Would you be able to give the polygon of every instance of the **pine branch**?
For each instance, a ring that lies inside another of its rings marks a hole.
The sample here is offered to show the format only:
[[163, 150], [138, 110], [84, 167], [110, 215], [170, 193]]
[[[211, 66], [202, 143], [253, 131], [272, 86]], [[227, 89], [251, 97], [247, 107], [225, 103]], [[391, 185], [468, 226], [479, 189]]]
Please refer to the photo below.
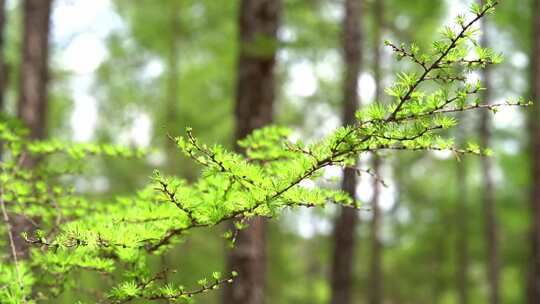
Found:
[[411, 85], [405, 95], [401, 97], [394, 111], [387, 117], [386, 121], [389, 122], [393, 120], [399, 112], [404, 104], [411, 98], [411, 96], [422, 82], [424, 82], [428, 76], [433, 70], [438, 69], [440, 65], [452, 50], [456, 48], [459, 40], [465, 38], [465, 34], [469, 29], [489, 12], [497, 5], [498, 5], [498, 1], [494, 1], [491, 5], [487, 5], [477, 14], [475, 18], [465, 25], [462, 28], [458, 35], [457, 35], [452, 39], [450, 44], [442, 54], [430, 65], [426, 68], [423, 73], [414, 84]]

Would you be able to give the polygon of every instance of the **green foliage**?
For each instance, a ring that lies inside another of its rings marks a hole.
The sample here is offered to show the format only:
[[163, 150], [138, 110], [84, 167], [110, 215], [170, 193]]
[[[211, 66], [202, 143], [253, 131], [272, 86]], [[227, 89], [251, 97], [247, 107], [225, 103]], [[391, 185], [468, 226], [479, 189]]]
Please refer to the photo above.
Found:
[[[194, 296], [216, 289], [234, 279], [236, 272], [226, 275], [210, 270], [210, 276], [198, 280], [192, 290], [167, 281], [168, 268], [153, 272], [150, 266], [151, 257], [162, 255], [170, 248], [186, 239], [192, 231], [206, 227], [210, 228], [226, 221], [235, 221], [234, 229], [223, 236], [233, 244], [237, 231], [246, 227], [246, 220], [255, 216], [276, 217], [286, 208], [309, 207], [323, 207], [330, 203], [357, 208], [359, 204], [339, 190], [312, 187], [308, 181], [316, 181], [327, 167], [334, 166], [345, 167], [353, 165], [359, 154], [393, 150], [445, 150], [457, 154], [487, 154], [484, 149], [474, 144], [463, 147], [456, 147], [452, 138], [444, 137], [440, 130], [452, 128], [459, 122], [451, 114], [476, 109], [494, 109], [506, 105], [522, 105], [526, 103], [483, 104], [475, 97], [482, 89], [480, 84], [467, 81], [470, 73], [500, 61], [500, 56], [489, 50], [480, 48], [476, 42], [476, 22], [494, 9], [496, 2], [488, 2], [484, 7], [473, 7], [471, 20], [459, 17], [456, 28], [445, 28], [440, 39], [433, 43], [431, 49], [424, 50], [414, 44], [397, 46], [387, 42], [399, 58], [416, 64], [414, 71], [398, 74], [395, 83], [386, 90], [394, 101], [388, 105], [375, 104], [357, 113], [356, 125], [339, 128], [322, 140], [309, 144], [291, 139], [291, 131], [282, 127], [269, 127], [256, 131], [238, 144], [246, 154], [231, 152], [220, 145], [205, 145], [187, 128], [185, 136], [171, 138], [182, 153], [202, 168], [201, 178], [193, 182], [154, 171], [147, 186], [135, 194], [103, 202], [92, 202], [76, 194], [62, 177], [79, 172], [78, 162], [94, 154], [122, 157], [138, 156], [141, 152], [107, 145], [74, 145], [51, 141], [32, 142], [26, 139], [22, 130], [11, 123], [0, 123], [0, 135], [5, 151], [2, 161], [0, 202], [10, 213], [38, 219], [40, 230], [25, 236], [26, 241], [33, 245], [32, 258], [24, 263], [6, 259], [1, 265], [3, 284], [7, 285], [0, 294], [0, 300], [20, 303], [53, 298], [75, 283], [68, 277], [75, 271], [107, 273], [113, 278], [108, 290], [100, 296], [114, 303], [124, 303], [138, 299], [149, 301], [162, 300], [188, 304]], [[23, 166], [23, 157], [40, 158], [36, 167]], [[44, 292], [36, 292], [39, 287], [50, 287]], [[4, 232], [10, 234], [12, 230], [7, 223]]]
[[[35, 283], [35, 279], [27, 265], [28, 264], [20, 263], [17, 265], [4, 263], [0, 265], [0, 286], [3, 286], [0, 290], [0, 298], [2, 303], [11, 304], [15, 304], [22, 303], [21, 299], [29, 299], [31, 294], [33, 284]], [[32, 300], [27, 300], [26, 303], [36, 303]]]

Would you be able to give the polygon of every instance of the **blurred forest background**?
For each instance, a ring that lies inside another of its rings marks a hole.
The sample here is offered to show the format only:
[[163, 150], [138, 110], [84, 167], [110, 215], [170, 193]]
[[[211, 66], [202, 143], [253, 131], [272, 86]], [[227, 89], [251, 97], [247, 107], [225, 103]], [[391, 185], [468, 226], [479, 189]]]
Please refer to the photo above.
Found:
[[[206, 0], [2, 0], [0, 73], [1, 111], [21, 117], [31, 127], [34, 138], [58, 138], [82, 142], [108, 142], [151, 149], [147, 157], [137, 160], [94, 159], [87, 164], [88, 175], [77, 182], [78, 191], [101, 199], [135, 192], [146, 183], [154, 167], [192, 180], [198, 177], [197, 167], [178, 153], [166, 135], [178, 135], [189, 125], [206, 143], [220, 143], [232, 149], [248, 112], [239, 109], [239, 96], [258, 96], [271, 104], [261, 109], [265, 120], [295, 128], [295, 136], [308, 142], [320, 138], [346, 121], [352, 102], [360, 106], [387, 99], [382, 90], [406, 66], [395, 60], [390, 48], [385, 48], [382, 41], [415, 42], [422, 47], [428, 47], [442, 25], [451, 24], [457, 14], [466, 12], [473, 1], [446, 0], [280, 0]], [[540, 303], [528, 286], [528, 277], [540, 262], [533, 259], [540, 242], [531, 242], [531, 231], [540, 230], [540, 169], [534, 175], [531, 163], [540, 163], [540, 145], [530, 145], [530, 138], [540, 138], [540, 129], [532, 110], [508, 108], [492, 116], [475, 113], [460, 117], [465, 125], [454, 134], [463, 143], [471, 140], [490, 145], [495, 153], [493, 158], [465, 157], [458, 162], [453, 155], [442, 153], [404, 153], [362, 158], [359, 162], [386, 181], [383, 187], [369, 174], [362, 174], [353, 188], [364, 207], [362, 211], [352, 213], [335, 208], [289, 211], [279, 219], [262, 224], [267, 238], [257, 240], [264, 251], [255, 260], [265, 266], [249, 289], [260, 291], [267, 303], [491, 303], [526, 303]], [[515, 96], [538, 97], [538, 48], [540, 20], [537, 0], [503, 0], [495, 15], [483, 23], [483, 43], [504, 54], [505, 62], [477, 76], [485, 80], [487, 101], [499, 102]], [[192, 281], [213, 270], [226, 269], [226, 249], [219, 229], [201, 231], [154, 263], [179, 269], [171, 279]], [[277, 27], [277, 40], [259, 38], [249, 51], [276, 58], [260, 65], [240, 58], [239, 33], [248, 33], [262, 21]], [[73, 294], [93, 299], [84, 293], [103, 284], [101, 276], [79, 273], [80, 290], [68, 291], [52, 303], [73, 303]], [[250, 64], [270, 68], [271, 85], [252, 82], [238, 85], [239, 73]], [[232, 302], [218, 291], [200, 297], [199, 303], [261, 303], [252, 301]], [[341, 170], [326, 171], [327, 184], [340, 187]], [[264, 15], [249, 14], [250, 2], [267, 7]], [[348, 25], [354, 39], [342, 39]]]

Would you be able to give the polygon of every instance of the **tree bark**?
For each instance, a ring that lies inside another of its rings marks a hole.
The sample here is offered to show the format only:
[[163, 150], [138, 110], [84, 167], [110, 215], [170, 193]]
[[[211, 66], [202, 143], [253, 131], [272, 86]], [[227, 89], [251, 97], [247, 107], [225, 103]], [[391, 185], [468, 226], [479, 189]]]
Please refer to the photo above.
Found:
[[18, 106], [18, 113], [21, 120], [26, 124], [30, 131], [30, 139], [44, 139], [46, 135], [47, 99], [49, 36], [49, 22], [51, 10], [52, 0], [24, 0], [24, 32], [23, 42], [20, 91], [20, 100]]
[[[358, 215], [355, 210], [348, 208], [341, 208], [341, 213], [337, 218], [335, 223], [333, 235], [334, 239], [334, 244], [331, 279], [331, 304], [347, 304], [351, 303], [352, 292], [355, 245], [355, 233], [358, 222]], [[342, 37], [344, 62], [345, 67], [344, 76], [344, 90], [343, 125], [350, 125], [355, 123], [355, 113], [359, 107], [358, 88], [358, 80], [361, 63], [361, 24], [362, 0], [345, 0], [345, 14]], [[344, 172], [342, 187], [351, 197], [356, 198], [357, 175], [354, 169], [348, 167]]]
[[[531, 195], [530, 199], [531, 217], [531, 231], [530, 233], [532, 246], [531, 251], [532, 255], [529, 269], [528, 296], [528, 303], [532, 304], [540, 302], [540, 104], [535, 102], [532, 108], [529, 119], [530, 136], [531, 168]], [[531, 62], [531, 82], [530, 86], [532, 100], [537, 101], [540, 100], [540, 4], [540, 0], [535, 0], [533, 6], [533, 37], [532, 53], [530, 54]]]
[[[375, 178], [373, 181], [373, 195], [371, 204], [372, 208], [371, 235], [371, 258], [369, 279], [370, 285], [368, 293], [368, 299], [370, 304], [381, 304], [383, 299], [382, 274], [382, 248], [381, 235], [382, 211], [380, 207], [380, 181]], [[382, 103], [382, 78], [381, 55], [382, 30], [384, 23], [384, 0], [375, 0], [374, 7], [374, 15], [375, 19], [374, 32], [374, 57], [373, 61], [374, 79], [376, 87], [375, 96], [375, 102]], [[374, 153], [373, 164], [372, 163], [375, 176], [378, 176], [380, 172], [381, 160], [379, 156]]]
[[[281, 0], [242, 0], [240, 4], [239, 20], [240, 50], [238, 62], [235, 113], [236, 118], [235, 141], [244, 138], [254, 130], [273, 122], [273, 105], [275, 97], [275, 80], [274, 71], [276, 62], [277, 32], [280, 23], [281, 7]], [[237, 271], [239, 275], [235, 282], [224, 289], [223, 304], [259, 304], [264, 302], [264, 291], [266, 267], [265, 248], [265, 222], [263, 218], [255, 218], [249, 222], [249, 227], [238, 234], [235, 248], [231, 250], [228, 256], [228, 268], [232, 271]], [[236, 144], [236, 151], [243, 152]]]
[[[23, 32], [23, 41], [21, 71], [20, 87], [18, 109], [18, 116], [29, 129], [29, 137], [32, 139], [42, 139], [46, 137], [47, 104], [48, 62], [50, 18], [52, 4], [52, 0], [25, 0], [23, 6], [24, 11]], [[22, 258], [28, 257], [28, 247], [21, 235], [22, 231], [30, 231], [33, 227], [28, 219], [19, 215], [11, 216], [15, 240], [15, 245], [17, 253]], [[32, 167], [37, 163], [37, 159], [28, 157], [24, 157], [23, 166]]]
[[[500, 304], [499, 280], [500, 276], [499, 270], [500, 266], [499, 256], [498, 233], [498, 227], [495, 202], [494, 187], [492, 168], [492, 159], [485, 156], [481, 158], [483, 177], [483, 202], [485, 222], [485, 227], [487, 270], [487, 278], [489, 289], [489, 304]], [[480, 142], [483, 147], [489, 147], [491, 140], [491, 126], [490, 113], [482, 110], [480, 120]], [[490, 67], [488, 65], [483, 71], [483, 84], [485, 88], [483, 98], [487, 104], [491, 102], [492, 87]], [[487, 24], [486, 19], [482, 19], [482, 25], [484, 33], [481, 39], [481, 43], [483, 47], [488, 47]]]

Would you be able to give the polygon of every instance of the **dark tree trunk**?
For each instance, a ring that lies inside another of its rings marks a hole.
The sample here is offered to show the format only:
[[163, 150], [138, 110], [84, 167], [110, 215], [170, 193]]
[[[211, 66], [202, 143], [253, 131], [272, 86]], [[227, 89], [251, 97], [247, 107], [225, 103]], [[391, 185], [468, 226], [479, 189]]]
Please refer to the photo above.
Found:
[[[281, 0], [241, 0], [239, 16], [240, 46], [240, 53], [238, 63], [237, 86], [235, 112], [236, 119], [235, 142], [245, 137], [255, 129], [260, 128], [272, 122], [273, 116], [273, 105], [275, 97], [275, 79], [274, 72], [276, 60], [277, 32], [279, 26], [281, 11]], [[223, 300], [223, 304], [259, 304], [264, 302], [265, 268], [265, 221], [261, 218], [256, 218], [250, 221], [248, 228], [240, 232], [236, 241], [236, 246], [228, 255], [228, 268], [240, 274], [233, 284], [225, 288]], [[261, 40], [276, 42], [268, 44], [261, 45]], [[237, 145], [236, 150], [242, 152]]]
[[533, 10], [533, 41], [531, 57], [531, 98], [535, 101], [529, 121], [530, 131], [531, 163], [531, 181], [532, 179], [530, 200], [531, 208], [531, 230], [532, 258], [529, 268], [528, 304], [534, 304], [540, 302], [540, 105], [537, 100], [540, 100], [540, 0], [535, 0]]
[[[52, 4], [52, 0], [25, 0], [23, 5], [24, 13], [24, 19], [22, 59], [20, 86], [20, 99], [18, 105], [18, 116], [25, 124], [29, 129], [29, 134], [31, 139], [42, 139], [46, 137], [47, 104], [48, 62], [50, 17]], [[30, 231], [33, 227], [28, 219], [18, 215], [12, 216], [12, 223], [14, 234], [17, 254], [24, 258], [28, 256], [28, 247], [21, 235], [22, 231]], [[26, 157], [22, 164], [29, 167], [36, 165], [37, 159]]]
[[[382, 213], [380, 206], [380, 181], [374, 178], [373, 183], [372, 213], [371, 230], [371, 258], [369, 279], [370, 287], [368, 292], [370, 304], [381, 304], [383, 299], [382, 274], [382, 248], [381, 235]], [[376, 87], [375, 96], [375, 102], [382, 102], [382, 78], [381, 55], [382, 29], [384, 22], [384, 0], [375, 0], [374, 13], [375, 17], [374, 36], [374, 58], [373, 62], [374, 78]], [[373, 169], [377, 177], [380, 172], [381, 160], [378, 155], [374, 155], [373, 164]]]
[[[353, 266], [355, 247], [355, 233], [358, 221], [358, 214], [355, 210], [348, 208], [342, 208], [341, 213], [336, 220], [334, 228], [334, 246], [331, 279], [331, 304], [350, 304], [351, 298], [353, 280]], [[343, 24], [343, 51], [345, 71], [344, 80], [344, 104], [343, 121], [344, 125], [350, 125], [355, 123], [355, 113], [359, 107], [358, 88], [358, 78], [360, 70], [361, 60], [361, 20], [362, 0], [345, 0], [345, 16]], [[344, 170], [342, 189], [354, 198], [356, 197], [357, 175], [354, 169], [348, 168]]]
[[[494, 191], [494, 186], [492, 168], [492, 160], [488, 157], [481, 157], [483, 177], [483, 202], [485, 222], [486, 251], [487, 265], [487, 278], [489, 289], [489, 304], [500, 304], [499, 279], [499, 263], [498, 229]], [[490, 113], [482, 110], [480, 120], [480, 142], [483, 147], [489, 147], [491, 140], [491, 128]], [[491, 102], [491, 98], [492, 89], [490, 69], [488, 65], [483, 72], [483, 84], [486, 89], [484, 92], [483, 97], [486, 103]], [[488, 47], [487, 24], [484, 18], [482, 24], [484, 33], [481, 42], [483, 47]]]
[[20, 100], [18, 106], [18, 111], [20, 119], [25, 123], [30, 130], [30, 137], [33, 139], [44, 139], [46, 135], [47, 99], [49, 36], [49, 23], [52, 0], [24, 0], [24, 32], [23, 42], [20, 91]]

